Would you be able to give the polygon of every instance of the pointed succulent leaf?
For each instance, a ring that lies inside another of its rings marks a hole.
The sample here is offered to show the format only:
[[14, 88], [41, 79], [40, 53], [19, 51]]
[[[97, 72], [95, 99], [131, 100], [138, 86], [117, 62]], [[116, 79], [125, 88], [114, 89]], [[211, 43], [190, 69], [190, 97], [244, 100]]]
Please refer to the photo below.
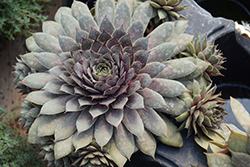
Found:
[[37, 71], [45, 71], [47, 70], [46, 67], [45, 67], [40, 63], [36, 57], [36, 55], [39, 53], [33, 52], [29, 53], [27, 53], [23, 55], [20, 55], [21, 58], [24, 63], [29, 67], [36, 70]]
[[105, 114], [108, 110], [110, 108], [104, 105], [97, 104], [97, 105], [90, 106], [92, 107], [90, 108], [89, 113], [93, 116], [91, 117], [95, 118], [100, 115]]
[[100, 25], [104, 18], [105, 17], [106, 17], [113, 21], [114, 17], [115, 7], [115, 2], [113, 0], [109, 0], [105, 1], [97, 0], [99, 1], [96, 1], [95, 13], [95, 17], [97, 21], [98, 25]]
[[38, 131], [37, 135], [38, 137], [49, 136], [54, 135], [55, 131], [55, 130], [57, 126], [61, 121], [63, 117], [63, 115], [54, 115], [52, 116], [42, 115], [40, 119], [41, 119], [41, 121], [38, 127], [38, 128], [37, 132]]
[[49, 141], [51, 137], [50, 136], [40, 137], [37, 136], [38, 132], [37, 130], [39, 125], [41, 124], [39, 123], [43, 120], [42, 119], [41, 117], [37, 117], [33, 123], [32, 124], [28, 132], [28, 142], [33, 144], [37, 144], [42, 143]]
[[188, 24], [188, 21], [186, 20], [177, 20], [175, 23], [174, 27], [173, 32], [169, 38], [167, 39], [170, 41], [178, 36], [184, 32]]
[[51, 93], [56, 94], [63, 94], [63, 92], [60, 92], [60, 90], [61, 86], [65, 83], [59, 80], [51, 80], [53, 81], [49, 81], [43, 88], [43, 90], [44, 90]]
[[155, 29], [150, 34], [149, 36], [148, 34], [148, 49], [151, 49], [167, 41], [167, 40], [170, 36], [172, 33], [174, 29], [174, 22], [166, 22], [162, 24]]
[[106, 121], [115, 127], [117, 127], [121, 122], [123, 118], [123, 111], [120, 109], [116, 109], [110, 108], [108, 112], [105, 113], [105, 115]]
[[66, 35], [61, 25], [61, 24], [58, 23], [53, 21], [44, 21], [42, 24], [42, 30], [43, 32], [54, 36], [55, 37], [57, 37], [59, 35]]
[[148, 108], [144, 109], [137, 109], [137, 111], [139, 114], [144, 124], [144, 127], [148, 130], [152, 132], [154, 134], [158, 136], [163, 136], [167, 137], [167, 128], [166, 124], [162, 118], [158, 115], [156, 111], [151, 108]]
[[48, 73], [44, 73], [46, 72], [42, 73], [34, 73], [29, 75], [22, 80], [22, 84], [23, 84], [31, 88], [36, 89], [42, 89], [46, 84], [48, 82], [55, 79], [56, 78], [52, 75]]
[[250, 165], [250, 155], [245, 153], [237, 152], [235, 152], [231, 151], [232, 157], [232, 162], [235, 166], [240, 167], [245, 167]]
[[133, 44], [137, 39], [141, 39], [139, 38], [143, 37], [143, 32], [144, 34], [143, 28], [143, 24], [141, 20], [140, 20], [133, 22], [129, 28], [128, 29], [127, 33], [128, 33], [130, 38]]
[[47, 102], [43, 105], [41, 109], [40, 114], [51, 115], [52, 115], [64, 112], [66, 108], [65, 105], [68, 100], [72, 98], [72, 96], [65, 95], [63, 96], [58, 96], [58, 97], [51, 100]]
[[78, 19], [80, 14], [83, 13], [87, 15], [92, 16], [92, 15], [87, 5], [86, 4], [79, 1], [74, 1], [71, 7], [71, 11], [73, 16], [77, 21]]
[[164, 97], [165, 103], [166, 103], [166, 107], [162, 108], [163, 109], [158, 109], [160, 112], [169, 114], [173, 116], [177, 116], [182, 114], [183, 113], [188, 110], [188, 109], [184, 101], [179, 98], [175, 97]]
[[186, 49], [188, 45], [192, 40], [194, 36], [192, 35], [186, 34], [182, 34], [177, 37], [171, 40], [172, 43], [176, 43], [177, 44], [174, 54], [175, 55], [181, 52]]
[[150, 107], [157, 109], [155, 108], [161, 108], [166, 106], [165, 101], [161, 95], [153, 90], [148, 88], [144, 88], [143, 90], [138, 91], [138, 92], [144, 99], [144, 105]]
[[144, 37], [140, 38], [133, 43], [133, 52], [135, 53], [140, 50], [147, 50], [148, 46], [148, 38]]
[[99, 31], [100, 29], [101, 33], [104, 29], [107, 33], [112, 34], [113, 33], [115, 28], [114, 27], [111, 21], [108, 17], [105, 16], [100, 25]]
[[159, 19], [160, 20], [165, 19], [167, 16], [167, 12], [166, 11], [162, 9], [158, 9], [157, 12]]
[[73, 141], [72, 141], [74, 146], [76, 150], [76, 151], [81, 148], [85, 147], [90, 144], [93, 139], [94, 127], [92, 127], [87, 130], [83, 132], [79, 133], [75, 132], [74, 136], [73, 137]]
[[153, 7], [151, 5], [149, 1], [146, 1], [142, 3], [135, 9], [133, 16], [133, 20], [131, 21], [134, 21], [141, 20], [143, 24], [143, 33], [147, 27], [148, 24], [151, 18], [153, 18], [155, 16], [153, 11]]
[[59, 23], [61, 24], [61, 15], [64, 14], [71, 15], [71, 9], [68, 7], [60, 7], [57, 11], [54, 17], [54, 20]]
[[55, 144], [54, 149], [54, 154], [55, 160], [57, 160], [68, 155], [69, 154], [74, 150], [74, 145], [73, 147], [72, 141], [73, 135], [71, 136], [66, 139], [61, 141], [57, 141]]
[[228, 145], [229, 149], [235, 152], [241, 152], [245, 153], [249, 152], [247, 150], [247, 146], [248, 140], [247, 136], [240, 134], [236, 132], [232, 131], [229, 138], [228, 143]]
[[183, 58], [180, 59], [178, 59], [170, 60], [163, 64], [167, 65], [166, 66], [166, 68], [156, 77], [159, 78], [174, 79], [183, 78], [188, 75], [190, 74], [197, 68], [195, 64], [187, 59]]
[[206, 154], [207, 158], [208, 166], [211, 167], [216, 167], [220, 166], [229, 167], [234, 167], [234, 165], [233, 165], [229, 156], [225, 154], [221, 153], [208, 153], [210, 154]]
[[207, 153], [215, 153], [219, 151], [221, 151], [222, 148], [212, 143], [209, 143], [207, 149]]
[[85, 111], [82, 111], [78, 118], [76, 122], [76, 126], [78, 133], [78, 134], [82, 132], [87, 130], [92, 127], [93, 123], [94, 124], [96, 120], [96, 117], [94, 120], [87, 110], [83, 110]]
[[149, 75], [150, 75], [151, 78], [153, 78], [157, 76], [157, 75], [163, 71], [166, 66], [167, 65], [162, 64], [164, 63], [156, 62], [150, 62], [152, 63], [147, 63], [147, 64], [140, 72], [141, 74], [145, 73]]
[[123, 121], [122, 121], [126, 128], [133, 134], [139, 137], [141, 137], [144, 131], [144, 128], [143, 123], [140, 117], [140, 116], [135, 109], [131, 109], [127, 107], [125, 107], [123, 113], [124, 111]]
[[230, 101], [231, 107], [235, 117], [240, 124], [246, 131], [246, 132], [250, 134], [250, 115], [246, 110], [242, 104], [237, 100], [232, 97], [230, 97]]
[[59, 37], [59, 44], [61, 48], [63, 51], [64, 52], [70, 52], [72, 50], [72, 46], [76, 44], [76, 41], [70, 37], [66, 36], [63, 36], [59, 35], [58, 39]]
[[54, 66], [61, 65], [61, 61], [59, 57], [56, 54], [47, 52], [43, 52], [38, 54], [37, 53], [36, 57], [41, 64], [45, 67], [49, 69], [53, 68]]
[[45, 91], [33, 91], [27, 95], [25, 99], [26, 100], [27, 100], [35, 104], [42, 105], [43, 105], [47, 102], [55, 98], [58, 95], [55, 95]]
[[144, 101], [143, 97], [139, 94], [135, 92], [130, 96], [128, 98], [128, 103], [127, 101], [126, 106], [132, 109], [144, 108]]
[[72, 39], [76, 40], [76, 29], [80, 29], [79, 23], [78, 22], [72, 15], [62, 14], [61, 17], [61, 24], [64, 30], [68, 37], [72, 38]]
[[71, 99], [66, 103], [66, 112], [71, 111], [71, 112], [74, 111], [80, 111], [83, 109], [79, 107], [81, 106], [80, 105], [78, 101], [78, 97], [75, 97]]
[[115, 140], [111, 140], [110, 144], [109, 153], [112, 158], [112, 160], [116, 163], [118, 167], [123, 167], [127, 160], [127, 158], [121, 154], [116, 145], [114, 141]]
[[41, 33], [37, 33], [33, 34], [34, 39], [36, 43], [41, 49], [45, 51], [50, 52], [57, 54], [61, 53], [62, 51], [57, 38], [49, 34], [40, 32]]
[[83, 13], [80, 13], [79, 18], [79, 22], [81, 29], [87, 31], [85, 32], [89, 32], [91, 31], [91, 27], [95, 29], [98, 29], [98, 27], [92, 15], [88, 15]]
[[71, 113], [65, 113], [63, 118], [62, 119], [58, 124], [55, 130], [55, 141], [57, 141], [62, 140], [67, 138], [76, 132], [76, 121], [79, 116], [79, 113], [77, 112], [73, 112]]
[[157, 92], [163, 96], [166, 97], [175, 97], [180, 95], [188, 91], [188, 89], [180, 82], [174, 80], [158, 78], [153, 78], [151, 84], [147, 87]]
[[132, 134], [127, 130], [123, 124], [118, 124], [120, 125], [116, 128], [118, 129], [114, 129], [114, 141], [116, 146], [120, 153], [126, 157], [126, 158], [130, 159], [131, 156], [134, 152], [135, 148], [134, 138]]
[[107, 144], [111, 138], [113, 134], [113, 126], [111, 125], [107, 122], [106, 121], [104, 117], [105, 116], [99, 116], [95, 124], [94, 138], [101, 148]]
[[154, 158], [155, 157], [156, 145], [156, 141], [153, 135], [146, 130], [144, 130], [142, 135], [141, 136], [137, 136], [135, 137], [135, 141], [137, 146], [143, 153], [148, 155]]
[[130, 8], [127, 2], [125, 1], [121, 2], [123, 3], [119, 3], [116, 9], [115, 15], [114, 18], [114, 24], [115, 28], [119, 28], [119, 27], [123, 26], [123, 27], [126, 32], [131, 23], [131, 17], [132, 13]]
[[32, 52], [39, 52], [37, 53], [42, 52], [45, 51], [39, 47], [36, 43], [33, 36], [32, 36], [28, 38], [27, 38], [25, 42], [27, 49]]
[[149, 54], [147, 63], [148, 62], [163, 62], [167, 60], [172, 57], [176, 46], [178, 46], [174, 43], [170, 42], [167, 42], [163, 43], [151, 49], [150, 53]]
[[194, 138], [195, 142], [201, 147], [206, 150], [208, 149], [209, 143], [211, 142], [211, 138], [210, 140], [207, 136], [203, 135], [199, 136], [201, 137], [195, 136]]
[[167, 128], [167, 134], [166, 136], [168, 137], [160, 136], [156, 137], [163, 143], [171, 146], [178, 147], [182, 147], [183, 145], [183, 140], [180, 132], [177, 132], [177, 128], [173, 122], [168, 119], [168, 118], [163, 115], [161, 115], [161, 116], [166, 124]]
[[123, 109], [126, 104], [128, 100], [128, 97], [124, 96], [125, 95], [120, 95], [119, 98], [118, 96], [116, 100], [113, 104], [112, 102], [112, 107], [115, 109]]

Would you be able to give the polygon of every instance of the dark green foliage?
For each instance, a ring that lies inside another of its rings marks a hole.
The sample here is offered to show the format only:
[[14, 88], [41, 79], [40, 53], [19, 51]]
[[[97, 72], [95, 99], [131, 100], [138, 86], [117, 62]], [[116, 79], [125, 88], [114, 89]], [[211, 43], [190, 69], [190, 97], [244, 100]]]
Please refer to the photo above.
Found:
[[47, 19], [47, 16], [43, 15], [43, 14], [46, 10], [45, 6], [49, 4], [48, 3], [52, 1], [53, 0], [1, 0], [0, 3], [0, 36], [7, 38], [10, 40], [14, 40], [14, 36], [17, 35], [23, 35], [27, 36], [31, 34], [32, 33], [34, 28], [39, 26], [41, 22]]
[[[37, 156], [38, 154], [38, 147], [27, 144], [27, 142], [26, 138], [22, 138], [22, 137], [14, 134], [16, 130], [8, 128], [10, 124], [10, 120], [11, 121], [15, 120], [15, 116], [10, 117], [6, 117], [7, 113], [5, 109], [0, 108], [0, 166], [3, 167], [42, 167], [43, 161], [42, 163], [42, 159]], [[2, 121], [4, 117], [6, 121]]]

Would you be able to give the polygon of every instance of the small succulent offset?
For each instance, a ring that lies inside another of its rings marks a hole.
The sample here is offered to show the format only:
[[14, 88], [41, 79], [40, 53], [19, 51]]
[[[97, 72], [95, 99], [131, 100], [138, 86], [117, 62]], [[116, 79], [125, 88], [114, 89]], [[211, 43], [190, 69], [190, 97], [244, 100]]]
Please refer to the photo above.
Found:
[[207, 41], [207, 36], [205, 36], [203, 40], [200, 39], [200, 35], [198, 33], [196, 37], [191, 43], [189, 43], [188, 49], [181, 53], [181, 55], [198, 57], [198, 58], [207, 62], [209, 66], [207, 68], [204, 74], [203, 75], [207, 80], [211, 82], [210, 76], [223, 76], [220, 71], [221, 70], [225, 70], [225, 69], [222, 65], [225, 61], [226, 58], [222, 56], [222, 54], [220, 50], [216, 49], [218, 45], [214, 45], [214, 41]]
[[196, 140], [199, 144], [204, 146], [204, 143], [206, 143], [205, 145], [207, 152], [206, 154], [209, 167], [221, 166], [236, 167], [245, 167], [250, 165], [250, 116], [242, 104], [237, 100], [231, 97], [230, 102], [233, 113], [237, 120], [246, 132], [241, 131], [237, 127], [232, 124], [228, 124], [222, 123], [222, 128], [217, 130], [210, 134], [210, 139], [208, 140], [204, 138]]
[[224, 121], [224, 116], [228, 114], [227, 113], [223, 107], [221, 106], [226, 103], [223, 98], [219, 98], [220, 94], [214, 94], [216, 90], [216, 86], [212, 88], [210, 83], [208, 86], [201, 86], [202, 84], [195, 80], [193, 82], [193, 88], [191, 92], [184, 93], [181, 97], [181, 98], [185, 103], [188, 109], [188, 110], [177, 117], [175, 118], [179, 122], [183, 122], [179, 128], [179, 130], [183, 129], [184, 128], [188, 129], [188, 136], [190, 136], [193, 132], [199, 136], [203, 134], [208, 134], [208, 130], [216, 128], [218, 128], [220, 122]]

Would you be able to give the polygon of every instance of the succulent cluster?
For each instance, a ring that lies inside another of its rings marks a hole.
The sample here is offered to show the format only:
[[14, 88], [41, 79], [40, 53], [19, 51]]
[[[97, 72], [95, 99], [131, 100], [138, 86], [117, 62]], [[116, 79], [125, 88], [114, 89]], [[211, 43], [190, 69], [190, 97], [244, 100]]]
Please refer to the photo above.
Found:
[[250, 162], [250, 115], [239, 101], [231, 97], [230, 101], [232, 110], [237, 120], [246, 132], [241, 131], [237, 127], [232, 124], [227, 124], [225, 123], [221, 124], [221, 129], [217, 129], [212, 132], [206, 136], [202, 136], [201, 138], [196, 138], [196, 142], [205, 149], [207, 150], [206, 157], [207, 155], [208, 165], [209, 167], [218, 166], [223, 166], [221, 165], [232, 167], [244, 167], [249, 166]]
[[[144, 36], [149, 23], [155, 16], [155, 12], [152, 6], [152, 2], [146, 1], [133, 8], [128, 1], [96, 0], [94, 16], [85, 4], [75, 0], [71, 7], [60, 7], [55, 16], [55, 21], [44, 21], [42, 27], [42, 32], [35, 33], [26, 40], [27, 48], [32, 52], [21, 55], [15, 67], [15, 82], [18, 88], [27, 95], [24, 101], [21, 120], [28, 129], [28, 139], [30, 143], [44, 144], [42, 153], [52, 166], [112, 166], [117, 165], [121, 167], [131, 158], [132, 154], [138, 150], [153, 157], [156, 149], [156, 138], [166, 144], [177, 147], [181, 147], [183, 143], [181, 135], [176, 126], [165, 114], [183, 121], [190, 134], [193, 129], [196, 134], [202, 130], [205, 134], [207, 128], [217, 127], [217, 123], [223, 120], [226, 111], [220, 106], [225, 102], [214, 94], [215, 88], [207, 87], [208, 82], [203, 75], [210, 65], [207, 60], [192, 56], [184, 58], [176, 58], [180, 53], [187, 49], [194, 36], [183, 33], [187, 25], [188, 21], [164, 22], [151, 31], [149, 35]], [[177, 6], [181, 1], [170, 1], [162, 2], [165, 6], [172, 5], [177, 11]]]
[[201, 136], [201, 133], [208, 134], [208, 129], [218, 128], [219, 123], [223, 121], [224, 117], [227, 113], [223, 107], [221, 106], [226, 103], [223, 98], [219, 98], [220, 94], [214, 94], [216, 90], [216, 86], [210, 89], [211, 85], [211, 84], [207, 86], [200, 86], [199, 82], [195, 80], [193, 82], [193, 88], [191, 92], [189, 93], [184, 93], [181, 97], [181, 98], [185, 103], [187, 107], [190, 110], [188, 110], [177, 117], [175, 118], [179, 122], [183, 122], [180, 127], [179, 129], [183, 129], [184, 128], [188, 129], [188, 136], [190, 136], [192, 132], [193, 132], [199, 136]]
[[190, 43], [189, 44], [188, 49], [181, 53], [181, 55], [189, 56], [193, 57], [193, 56], [205, 61], [208, 63], [208, 66], [204, 74], [203, 74], [206, 79], [210, 81], [211, 81], [210, 76], [223, 76], [220, 71], [221, 70], [225, 69], [222, 65], [225, 61], [226, 58], [222, 56], [222, 54], [220, 50], [216, 49], [217, 47], [218, 46], [214, 45], [214, 41], [207, 41], [207, 36], [202, 40], [200, 39], [200, 35], [198, 34], [194, 40]]

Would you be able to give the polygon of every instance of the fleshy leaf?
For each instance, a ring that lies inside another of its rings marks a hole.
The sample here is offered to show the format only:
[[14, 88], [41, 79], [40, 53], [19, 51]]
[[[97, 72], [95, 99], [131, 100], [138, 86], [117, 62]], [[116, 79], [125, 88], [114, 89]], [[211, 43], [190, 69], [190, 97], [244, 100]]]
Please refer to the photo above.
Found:
[[67, 7], [62, 6], [64, 7], [60, 7], [57, 11], [54, 17], [54, 20], [59, 23], [61, 23], [61, 15], [64, 14], [71, 15], [71, 8]]
[[52, 115], [64, 112], [66, 108], [65, 104], [66, 104], [67, 101], [71, 98], [73, 97], [71, 96], [66, 95], [62, 96], [58, 96], [58, 97], [51, 100], [47, 102], [43, 105], [41, 109], [40, 114], [51, 115]]
[[62, 119], [58, 124], [55, 130], [55, 141], [62, 140], [67, 138], [76, 132], [76, 121], [79, 115], [79, 113], [77, 112], [74, 112], [70, 113], [65, 113], [63, 118]]
[[26, 100], [27, 100], [35, 104], [42, 105], [43, 105], [47, 102], [55, 98], [56, 98], [57, 95], [55, 95], [45, 91], [33, 91], [29, 93], [25, 99]]
[[39, 53], [31, 52], [29, 53], [27, 53], [23, 55], [20, 55], [20, 56], [22, 60], [26, 65], [32, 69], [36, 69], [34, 70], [39, 71], [43, 72], [47, 70], [47, 68], [42, 65], [38, 60], [36, 57], [36, 55]]
[[70, 52], [72, 50], [72, 46], [76, 44], [76, 41], [70, 37], [66, 36], [59, 36], [61, 35], [58, 36], [59, 40], [59, 44], [61, 48], [63, 51], [64, 52]]
[[26, 39], [25, 43], [28, 50], [32, 52], [43, 52], [44, 50], [39, 47], [36, 43], [33, 36], [30, 36], [30, 37]]
[[45, 51], [50, 52], [57, 54], [61, 53], [62, 51], [57, 38], [51, 35], [46, 33], [40, 33], [42, 32], [33, 34], [34, 39], [36, 43], [39, 47]]
[[131, 25], [128, 29], [127, 33], [128, 33], [130, 38], [132, 42], [132, 43], [136, 41], [138, 39], [142, 37], [143, 37], [143, 32], [144, 34], [143, 28], [143, 24], [141, 20], [140, 20], [133, 22]]
[[157, 77], [158, 78], [175, 79], [183, 78], [191, 73], [197, 68], [195, 64], [187, 59], [183, 58], [179, 59], [170, 60], [165, 63], [166, 67]]
[[175, 97], [180, 95], [184, 93], [189, 90], [182, 84], [183, 83], [177, 81], [168, 79], [154, 78], [151, 83], [148, 87], [149, 88], [160, 94], [165, 97]]
[[111, 20], [113, 20], [114, 16], [115, 8], [115, 2], [112, 0], [107, 0], [105, 1], [99, 0], [96, 1], [95, 12], [95, 17], [97, 21], [98, 25], [100, 25], [102, 21], [105, 18], [103, 17], [107, 17]]
[[71, 7], [71, 11], [74, 18], [78, 20], [80, 14], [83, 13], [87, 15], [92, 16], [92, 15], [87, 5], [86, 4], [79, 1], [74, 1]]
[[86, 30], [84, 31], [89, 32], [91, 31], [91, 27], [95, 29], [98, 29], [98, 27], [92, 15], [88, 15], [83, 13], [80, 13], [79, 18], [79, 22], [81, 29]]
[[153, 11], [153, 7], [151, 5], [149, 1], [146, 1], [142, 3], [135, 9], [133, 16], [133, 20], [131, 21], [134, 21], [141, 20], [143, 24], [143, 33], [147, 27], [150, 20], [150, 19], [154, 17], [155, 15]]
[[44, 66], [49, 69], [53, 68], [54, 66], [61, 65], [61, 61], [59, 57], [56, 54], [47, 52], [43, 52], [38, 54], [37, 53], [36, 57], [40, 63]]
[[76, 126], [77, 128], [78, 134], [82, 132], [87, 130], [95, 123], [96, 119], [92, 119], [92, 117], [87, 110], [83, 110], [85, 111], [82, 111], [78, 118], [76, 122]]
[[150, 131], [154, 134], [158, 136], [163, 136], [167, 137], [167, 128], [166, 124], [162, 118], [158, 115], [156, 111], [151, 108], [147, 108], [145, 109], [137, 109], [137, 111], [139, 114], [144, 124], [144, 127]]
[[240, 167], [246, 167], [250, 165], [250, 155], [245, 153], [237, 152], [231, 152], [232, 156], [232, 162], [235, 166]]
[[63, 114], [59, 114], [61, 115], [54, 115], [50, 116], [44, 115], [40, 116], [41, 121], [38, 127], [38, 128], [37, 132], [38, 131], [37, 135], [38, 137], [54, 135], [55, 131], [56, 128], [59, 123], [62, 119], [63, 118]]
[[97, 104], [97, 105], [90, 106], [92, 107], [90, 108], [89, 113], [93, 116], [91, 117], [95, 118], [100, 115], [105, 114], [108, 110], [110, 108], [104, 105]]
[[92, 127], [87, 130], [78, 134], [79, 133], [75, 133], [73, 137], [73, 144], [76, 150], [77, 152], [77, 150], [86, 146], [90, 143], [91, 143], [92, 139], [93, 139], [94, 127]]
[[228, 167], [234, 167], [234, 165], [233, 165], [229, 156], [225, 154], [219, 153], [209, 153], [211, 154], [206, 154], [207, 158], [208, 166], [211, 167], [221, 167], [219, 166]]
[[166, 22], [162, 24], [152, 31], [148, 37], [148, 41], [149, 45], [148, 44], [148, 49], [151, 49], [167, 41], [168, 37], [169, 38], [173, 31], [174, 27], [174, 22]]
[[67, 35], [68, 36], [75, 40], [76, 40], [76, 29], [80, 29], [79, 23], [78, 22], [73, 16], [65, 14], [62, 14], [61, 17], [61, 24], [63, 28]]
[[131, 14], [132, 16], [131, 10], [127, 2], [125, 1], [121, 2], [123, 3], [118, 4], [118, 6], [117, 6], [114, 18], [114, 24], [115, 28], [119, 28], [119, 27], [123, 26], [124, 30], [126, 31], [130, 25], [131, 23]]
[[167, 126], [167, 137], [161, 136], [156, 137], [163, 143], [171, 146], [178, 147], [182, 147], [183, 145], [183, 140], [180, 132], [177, 132], [177, 128], [173, 122], [168, 119], [168, 118], [163, 115], [161, 115], [161, 116], [166, 124]]
[[120, 153], [129, 159], [134, 152], [135, 148], [134, 138], [132, 134], [125, 128], [123, 124], [118, 124], [120, 125], [116, 128], [118, 129], [114, 129], [114, 138], [115, 144]]
[[106, 121], [115, 127], [117, 127], [121, 122], [123, 118], [123, 111], [120, 109], [116, 109], [110, 108], [109, 111], [108, 110], [105, 114]]
[[116, 163], [118, 167], [123, 167], [127, 160], [127, 158], [122, 155], [116, 146], [114, 141], [112, 139], [110, 143], [109, 153], [112, 158], [112, 160]]
[[229, 149], [236, 152], [240, 152], [247, 153], [247, 144], [248, 140], [247, 136], [240, 134], [236, 132], [232, 131], [228, 141], [228, 145]]
[[147, 73], [152, 78], [156, 77], [157, 75], [163, 71], [166, 66], [167, 65], [162, 64], [164, 63], [156, 62], [150, 62], [152, 63], [147, 63], [147, 65], [139, 72], [142, 73]]
[[174, 56], [173, 54], [176, 46], [178, 46], [174, 43], [170, 42], [166, 42], [164, 43], [163, 43], [151, 49], [151, 50], [148, 57], [148, 62], [163, 62], [170, 58], [170, 57]]
[[138, 137], [137, 135], [135, 138], [136, 144], [139, 149], [145, 154], [149, 155], [154, 158], [155, 156], [156, 146], [156, 142], [154, 136], [150, 133], [148, 131], [144, 130], [142, 136]]
[[66, 156], [72, 152], [73, 152], [74, 148], [73, 143], [72, 145], [72, 141], [73, 135], [71, 136], [66, 139], [61, 141], [57, 141], [55, 144], [54, 148], [54, 152], [55, 160], [57, 160], [65, 156]]
[[95, 138], [97, 143], [98, 143], [100, 147], [102, 147], [108, 143], [111, 138], [113, 134], [113, 126], [106, 122], [105, 118], [103, 117], [105, 116], [99, 116], [95, 124], [95, 128], [94, 135]]
[[27, 86], [34, 89], [41, 89], [50, 81], [54, 80], [55, 78], [54, 76], [48, 73], [33, 73], [29, 75], [22, 80], [22, 83]]
[[153, 90], [148, 88], [144, 88], [143, 90], [138, 91], [138, 92], [144, 99], [144, 105], [150, 107], [157, 109], [155, 108], [161, 108], [166, 106], [166, 105], [165, 101], [161, 95]]
[[126, 106], [132, 109], [135, 109], [144, 108], [144, 101], [143, 97], [139, 94], [135, 92], [130, 96], [128, 98], [128, 103], [127, 101]]
[[130, 132], [139, 137], [141, 137], [144, 131], [144, 126], [139, 114], [137, 112], [135, 109], [131, 109], [127, 107], [125, 107], [123, 113], [124, 111], [123, 121], [122, 121], [125, 126]]
[[240, 124], [246, 131], [246, 132], [250, 134], [250, 115], [241, 103], [237, 100], [232, 97], [230, 97], [230, 101], [231, 107], [235, 117]]
[[42, 31], [45, 33], [47, 33], [54, 36], [55, 37], [57, 37], [59, 35], [66, 35], [61, 25], [61, 24], [58, 23], [53, 21], [44, 21], [42, 24]]

